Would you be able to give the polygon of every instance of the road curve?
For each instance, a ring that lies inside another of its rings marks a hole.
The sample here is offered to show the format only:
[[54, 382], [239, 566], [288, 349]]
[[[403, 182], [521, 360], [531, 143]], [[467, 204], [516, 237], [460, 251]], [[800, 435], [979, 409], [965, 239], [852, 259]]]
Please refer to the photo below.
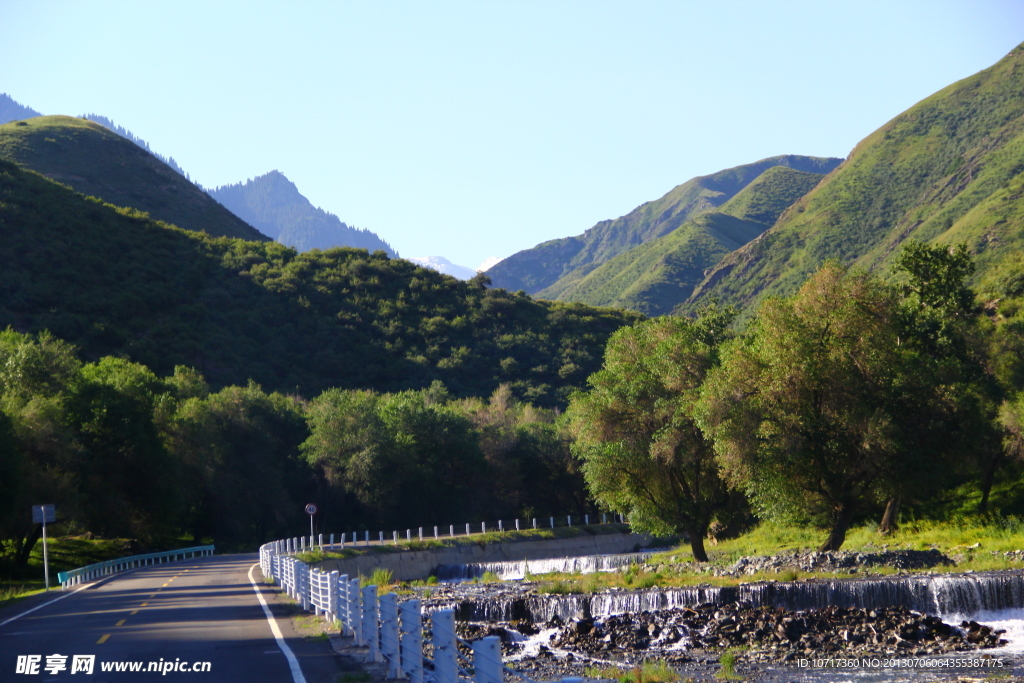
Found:
[[[248, 575], [258, 556], [254, 554], [200, 558], [143, 568], [103, 580], [0, 626], [0, 681], [88, 681], [177, 680], [256, 683], [261, 681], [289, 683], [335, 681], [337, 668], [327, 644], [297, 635], [288, 616], [292, 611], [275, 590], [263, 585], [258, 566], [254, 571], [256, 587]], [[291, 651], [301, 671], [298, 678], [274, 634], [254, 589], [259, 588], [274, 615], [285, 649]], [[93, 674], [72, 673], [73, 655], [95, 655]], [[41, 655], [36, 676], [18, 672], [19, 656]], [[46, 671], [47, 657], [66, 654], [65, 670]], [[119, 662], [141, 662], [142, 672], [116, 671]], [[17, 608], [0, 618], [0, 624], [18, 612]], [[147, 671], [153, 661], [162, 672]], [[116, 670], [104, 671], [104, 663]]]

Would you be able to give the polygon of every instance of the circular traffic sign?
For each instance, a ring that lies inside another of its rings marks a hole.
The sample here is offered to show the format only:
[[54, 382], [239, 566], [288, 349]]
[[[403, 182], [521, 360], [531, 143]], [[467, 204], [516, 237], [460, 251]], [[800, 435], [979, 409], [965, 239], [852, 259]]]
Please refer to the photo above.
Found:
[[305, 512], [310, 515], [314, 515], [317, 511], [317, 507], [316, 505], [311, 503], [312, 504], [308, 504], [305, 508]]

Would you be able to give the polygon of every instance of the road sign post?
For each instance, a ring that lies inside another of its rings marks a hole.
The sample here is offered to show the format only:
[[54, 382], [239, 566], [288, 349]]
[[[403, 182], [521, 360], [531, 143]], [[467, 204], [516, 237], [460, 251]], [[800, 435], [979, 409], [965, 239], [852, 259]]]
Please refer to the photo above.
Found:
[[45, 587], [48, 592], [50, 586], [48, 556], [48, 543], [46, 529], [47, 522], [55, 522], [55, 506], [51, 504], [47, 505], [32, 506], [33, 522], [42, 524], [43, 557], [44, 561], [44, 573]]
[[305, 511], [310, 517], [310, 536], [311, 540], [314, 536], [314, 516], [317, 511], [317, 505], [310, 503], [305, 507]]

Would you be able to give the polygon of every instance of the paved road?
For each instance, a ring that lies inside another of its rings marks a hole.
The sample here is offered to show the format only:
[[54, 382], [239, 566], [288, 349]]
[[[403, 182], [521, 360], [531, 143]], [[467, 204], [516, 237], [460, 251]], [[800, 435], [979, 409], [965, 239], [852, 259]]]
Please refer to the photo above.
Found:
[[[229, 682], [294, 682], [297, 678], [276, 639], [248, 575], [258, 558], [256, 554], [201, 558], [143, 568], [95, 584], [0, 627], [0, 681], [122, 681], [147, 680]], [[293, 610], [262, 582], [258, 566], [251, 573], [274, 614], [282, 636], [308, 683], [334, 682], [337, 669], [327, 642], [309, 640], [296, 633], [288, 616]], [[137, 673], [101, 670], [104, 662], [143, 662], [143, 669], [159, 661], [181, 663], [209, 662], [209, 671], [180, 671]], [[18, 655], [42, 655], [38, 675], [17, 674]], [[72, 655], [96, 655], [93, 674], [72, 673]], [[66, 670], [52, 673], [45, 671], [48, 655], [67, 655]], [[17, 613], [16, 608], [0, 617], [0, 623]]]

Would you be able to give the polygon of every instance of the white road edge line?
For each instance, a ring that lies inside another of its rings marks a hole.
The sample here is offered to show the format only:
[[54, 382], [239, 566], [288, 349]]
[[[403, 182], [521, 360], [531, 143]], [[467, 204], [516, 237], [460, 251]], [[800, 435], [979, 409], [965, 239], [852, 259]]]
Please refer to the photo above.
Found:
[[256, 594], [277, 643], [282, 652], [288, 661], [294, 683], [307, 683], [300, 666], [294, 654], [285, 641], [276, 621], [272, 615], [267, 603], [253, 577], [253, 571], [260, 563], [256, 563], [249, 568], [248, 577]]
[[69, 593], [66, 593], [60, 596], [10, 618], [0, 623], [0, 628], [22, 617], [70, 596], [92, 585], [91, 583], [84, 585], [77, 589]]

